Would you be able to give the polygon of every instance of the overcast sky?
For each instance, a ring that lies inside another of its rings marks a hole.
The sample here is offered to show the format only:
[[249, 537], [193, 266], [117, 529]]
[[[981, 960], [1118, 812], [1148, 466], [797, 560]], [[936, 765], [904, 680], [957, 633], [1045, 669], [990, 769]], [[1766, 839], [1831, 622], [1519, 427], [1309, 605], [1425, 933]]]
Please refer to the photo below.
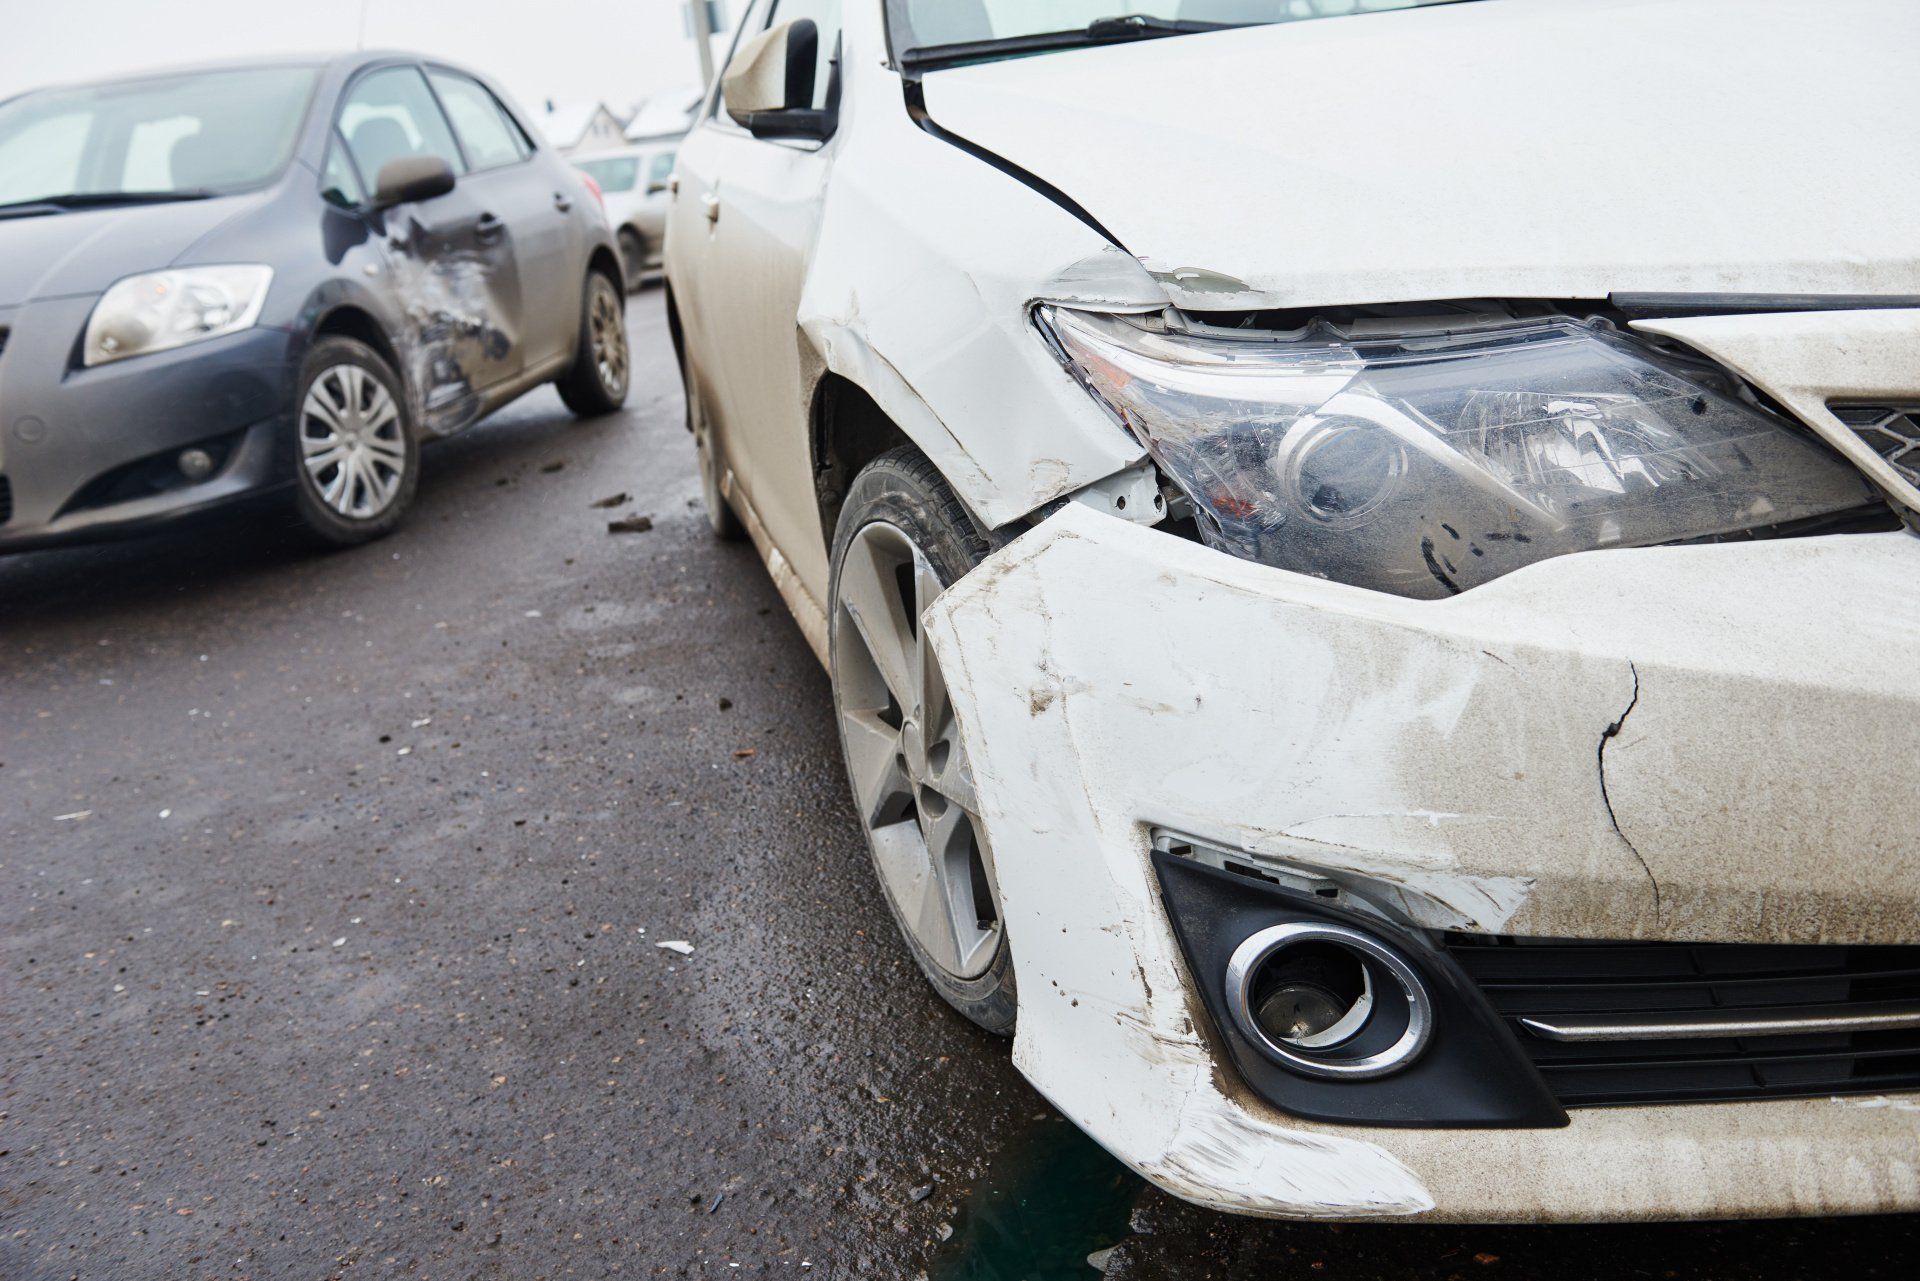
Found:
[[[0, 38], [0, 98], [41, 84], [81, 80], [160, 65], [279, 52], [394, 47], [435, 54], [493, 75], [529, 110], [538, 112], [544, 99], [603, 99], [619, 111], [653, 92], [699, 83], [696, 49], [684, 33], [681, 0], [142, 0], [0, 0], [6, 14], [4, 38]], [[729, 20], [736, 19], [746, 0], [722, 0]]]

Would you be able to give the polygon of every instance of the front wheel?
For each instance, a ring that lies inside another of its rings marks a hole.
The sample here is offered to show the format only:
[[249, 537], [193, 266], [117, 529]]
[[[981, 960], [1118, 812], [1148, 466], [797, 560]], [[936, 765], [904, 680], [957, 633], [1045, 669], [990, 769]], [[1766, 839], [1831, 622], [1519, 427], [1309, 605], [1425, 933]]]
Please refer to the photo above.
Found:
[[573, 365], [556, 383], [561, 399], [572, 412], [583, 418], [616, 412], [624, 403], [629, 388], [630, 366], [623, 297], [617, 284], [600, 270], [591, 270], [587, 276], [583, 293], [580, 332]]
[[914, 450], [900, 449], [882, 456], [856, 476], [838, 522], [829, 587], [830, 663], [838, 723], [854, 801], [888, 904], [919, 966], [940, 995], [974, 1023], [999, 1034], [1012, 1033], [1017, 1007], [1013, 968], [970, 768], [938, 665], [920, 624], [925, 611], [946, 587], [977, 565], [1000, 541], [978, 527], [931, 464]]
[[419, 451], [398, 377], [372, 348], [347, 337], [326, 337], [315, 343], [304, 362], [295, 400], [296, 471], [293, 509], [301, 528], [323, 546], [348, 547], [386, 535], [398, 525], [413, 497], [418, 481]]

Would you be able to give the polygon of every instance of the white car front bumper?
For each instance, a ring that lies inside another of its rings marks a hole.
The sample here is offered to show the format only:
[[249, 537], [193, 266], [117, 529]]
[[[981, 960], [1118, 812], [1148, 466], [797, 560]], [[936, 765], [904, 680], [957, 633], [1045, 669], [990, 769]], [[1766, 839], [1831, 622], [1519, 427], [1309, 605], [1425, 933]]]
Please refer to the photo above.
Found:
[[944, 594], [927, 622], [963, 724], [1022, 996], [1014, 1058], [1037, 1088], [1118, 1157], [1171, 1193], [1224, 1210], [1280, 1216], [1559, 1220], [1864, 1212], [1920, 1207], [1920, 1095], [1573, 1109], [1567, 1127], [1538, 1129], [1385, 1128], [1299, 1121], [1255, 1096], [1223, 1057], [1169, 924], [1148, 859], [1153, 832], [1174, 832], [1267, 863], [1366, 885], [1409, 923], [1433, 929], [1547, 938], [1887, 944], [1920, 942], [1920, 840], [1912, 824], [1920, 643], [1920, 542], [1904, 532], [1590, 553], [1544, 562], [1445, 602], [1406, 601], [1261, 566], [1070, 504]]

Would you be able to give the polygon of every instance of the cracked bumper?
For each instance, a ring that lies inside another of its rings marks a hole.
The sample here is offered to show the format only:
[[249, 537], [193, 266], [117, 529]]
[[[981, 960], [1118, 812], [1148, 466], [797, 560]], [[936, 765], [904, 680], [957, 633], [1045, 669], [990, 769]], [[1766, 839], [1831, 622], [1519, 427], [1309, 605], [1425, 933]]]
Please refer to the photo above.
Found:
[[1858, 1212], [1920, 1207], [1920, 1098], [1902, 1097], [1577, 1110], [1565, 1130], [1385, 1130], [1300, 1123], [1250, 1096], [1215, 1052], [1153, 888], [1146, 854], [1155, 828], [1386, 888], [1419, 925], [1521, 935], [1718, 941], [1908, 943], [1920, 940], [1920, 843], [1908, 820], [1920, 672], [1908, 659], [1920, 634], [1920, 541], [1903, 533], [1595, 553], [1545, 562], [1446, 602], [1404, 601], [1243, 562], [1071, 505], [947, 592], [927, 622], [965, 728], [1022, 995], [1015, 1059], [1036, 1086], [1115, 1154], [1177, 1196], [1244, 1213], [1341, 1217], [1413, 1215], [1479, 1220], [1602, 1219]]

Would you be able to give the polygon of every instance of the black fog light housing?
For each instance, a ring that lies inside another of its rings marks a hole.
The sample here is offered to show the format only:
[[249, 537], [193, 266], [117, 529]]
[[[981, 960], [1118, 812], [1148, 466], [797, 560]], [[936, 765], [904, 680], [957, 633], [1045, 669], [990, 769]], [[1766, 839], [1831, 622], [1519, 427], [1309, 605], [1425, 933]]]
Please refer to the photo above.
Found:
[[1383, 1077], [1407, 1068], [1424, 1051], [1433, 1031], [1433, 1006], [1423, 978], [1396, 950], [1352, 926], [1328, 922], [1295, 921], [1265, 927], [1247, 936], [1230, 955], [1225, 974], [1225, 996], [1232, 1020], [1251, 1041], [1281, 1065], [1308, 1076], [1353, 1080]]
[[1212, 1026], [1208, 1044], [1260, 1099], [1292, 1116], [1313, 1121], [1399, 1127], [1545, 1127], [1566, 1125], [1567, 1116], [1510, 1030], [1456, 963], [1423, 932], [1361, 907], [1344, 891], [1331, 898], [1268, 878], [1245, 856], [1228, 855], [1222, 867], [1161, 849], [1151, 855], [1164, 906], [1194, 987]]

